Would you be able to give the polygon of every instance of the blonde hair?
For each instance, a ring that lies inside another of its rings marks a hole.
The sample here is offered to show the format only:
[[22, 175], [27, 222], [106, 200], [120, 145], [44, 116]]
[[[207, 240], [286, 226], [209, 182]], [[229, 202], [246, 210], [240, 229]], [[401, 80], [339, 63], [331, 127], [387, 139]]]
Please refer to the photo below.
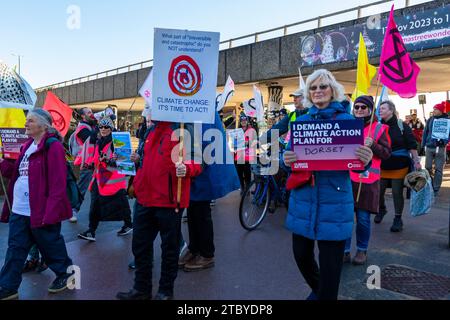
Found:
[[331, 72], [325, 69], [319, 69], [314, 72], [309, 76], [306, 81], [306, 88], [304, 89], [305, 93], [303, 103], [304, 107], [309, 108], [314, 105], [310, 97], [310, 88], [312, 83], [321, 78], [325, 83], [325, 84], [329, 84], [332, 90], [332, 101], [342, 102], [346, 100], [345, 92], [344, 88], [341, 84], [337, 82], [335, 78]]

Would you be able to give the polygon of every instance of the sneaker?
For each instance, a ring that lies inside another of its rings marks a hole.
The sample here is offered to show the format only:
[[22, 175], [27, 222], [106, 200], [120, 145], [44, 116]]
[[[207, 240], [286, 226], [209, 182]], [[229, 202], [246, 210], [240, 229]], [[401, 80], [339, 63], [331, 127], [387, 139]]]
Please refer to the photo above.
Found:
[[38, 266], [39, 262], [39, 260], [37, 259], [31, 259], [26, 261], [22, 271], [22, 273], [26, 273], [30, 272], [35, 271]]
[[117, 232], [118, 237], [119, 236], [125, 236], [129, 234], [133, 231], [133, 228], [128, 227], [124, 226]]
[[72, 275], [73, 274], [66, 273], [66, 274], [59, 276], [55, 279], [48, 289], [49, 292], [52, 293], [58, 293], [63, 291], [68, 288], [68, 284], [69, 280]]
[[377, 224], [381, 223], [383, 219], [386, 214], [387, 213], [380, 210], [381, 211], [377, 213], [374, 219], [374, 222]]
[[367, 261], [367, 252], [358, 250], [352, 261], [352, 264], [355, 265], [364, 265]]
[[164, 301], [173, 300], [173, 295], [167, 295], [163, 293], [157, 293], [154, 298], [154, 300], [160, 300]]
[[42, 257], [41, 260], [40, 259], [39, 264], [36, 271], [39, 273], [41, 273], [48, 269], [48, 267]]
[[179, 268], [183, 268], [187, 263], [193, 260], [196, 256], [197, 255], [192, 254], [189, 249], [188, 249], [183, 252], [183, 253], [180, 257], [178, 263]]
[[82, 239], [87, 240], [91, 242], [95, 242], [96, 241], [95, 236], [95, 232], [88, 230], [88, 231], [78, 234], [78, 237]]
[[215, 261], [214, 263], [214, 258], [206, 258], [199, 255], [192, 260], [184, 265], [184, 271], [190, 272], [193, 271], [198, 271], [213, 267], [214, 267]]
[[18, 299], [18, 291], [5, 289], [0, 287], [0, 300], [4, 301], [9, 300], [13, 300]]
[[152, 299], [151, 294], [143, 293], [138, 291], [134, 289], [129, 290], [131, 291], [125, 292], [121, 292], [117, 293], [116, 298], [119, 300], [150, 300]]
[[351, 261], [351, 259], [350, 252], [345, 252], [344, 255], [343, 259], [343, 263], [350, 263]]
[[394, 219], [393, 223], [390, 230], [392, 232], [398, 232], [402, 231], [403, 227], [403, 223], [401, 217], [402, 216], [396, 216]]
[[77, 218], [78, 211], [74, 209], [72, 209], [72, 216], [69, 220], [69, 222], [73, 223], [77, 223], [78, 219]]

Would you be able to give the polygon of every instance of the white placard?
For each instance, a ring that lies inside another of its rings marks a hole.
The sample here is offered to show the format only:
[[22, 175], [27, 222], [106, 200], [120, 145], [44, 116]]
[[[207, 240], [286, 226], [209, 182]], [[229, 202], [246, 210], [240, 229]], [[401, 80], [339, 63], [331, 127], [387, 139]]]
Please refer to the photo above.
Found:
[[264, 121], [264, 106], [263, 97], [261, 92], [259, 88], [254, 85], [253, 86], [253, 90], [256, 108], [256, 113], [257, 121], [260, 122]]
[[449, 139], [450, 129], [450, 120], [448, 119], [435, 119], [433, 122], [432, 135], [432, 139], [441, 140], [445, 140]]
[[254, 97], [253, 98], [243, 102], [244, 111], [245, 115], [249, 117], [256, 118], [257, 114], [257, 108]]
[[152, 69], [147, 77], [139, 91], [139, 93], [144, 99], [146, 103], [146, 105], [151, 106], [152, 102], [152, 97], [153, 77], [153, 69]]
[[152, 116], [154, 120], [184, 123], [204, 123], [213, 124], [215, 119], [216, 95], [220, 33], [155, 28], [154, 45], [153, 87], [152, 98]]
[[235, 91], [235, 86], [234, 82], [231, 77], [229, 75], [223, 91], [220, 96], [220, 100], [218, 101], [217, 110], [218, 111], [222, 110], [225, 105], [229, 99], [229, 98], [233, 96]]
[[239, 129], [227, 130], [229, 148], [231, 152], [237, 152], [235, 151], [245, 150], [245, 134], [242, 128], [237, 128]]

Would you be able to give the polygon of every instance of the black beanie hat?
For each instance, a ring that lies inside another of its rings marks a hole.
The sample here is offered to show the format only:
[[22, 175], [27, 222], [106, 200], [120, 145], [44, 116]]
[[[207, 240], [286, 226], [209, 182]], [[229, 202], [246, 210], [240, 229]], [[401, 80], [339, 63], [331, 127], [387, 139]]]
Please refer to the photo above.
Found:
[[371, 110], [373, 110], [374, 106], [374, 101], [372, 97], [373, 96], [362, 95], [355, 99], [354, 104], [359, 103], [361, 103], [365, 105]]

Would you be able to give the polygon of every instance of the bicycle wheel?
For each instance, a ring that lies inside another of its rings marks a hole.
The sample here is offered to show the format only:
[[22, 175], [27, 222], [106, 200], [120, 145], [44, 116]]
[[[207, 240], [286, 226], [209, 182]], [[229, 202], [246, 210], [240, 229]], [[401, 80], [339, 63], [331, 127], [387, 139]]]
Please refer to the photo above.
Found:
[[243, 228], [250, 231], [256, 229], [261, 223], [265, 217], [267, 213], [269, 207], [270, 201], [270, 190], [267, 180], [256, 181], [254, 180], [245, 191], [241, 199], [239, 211], [239, 216], [240, 222]]

